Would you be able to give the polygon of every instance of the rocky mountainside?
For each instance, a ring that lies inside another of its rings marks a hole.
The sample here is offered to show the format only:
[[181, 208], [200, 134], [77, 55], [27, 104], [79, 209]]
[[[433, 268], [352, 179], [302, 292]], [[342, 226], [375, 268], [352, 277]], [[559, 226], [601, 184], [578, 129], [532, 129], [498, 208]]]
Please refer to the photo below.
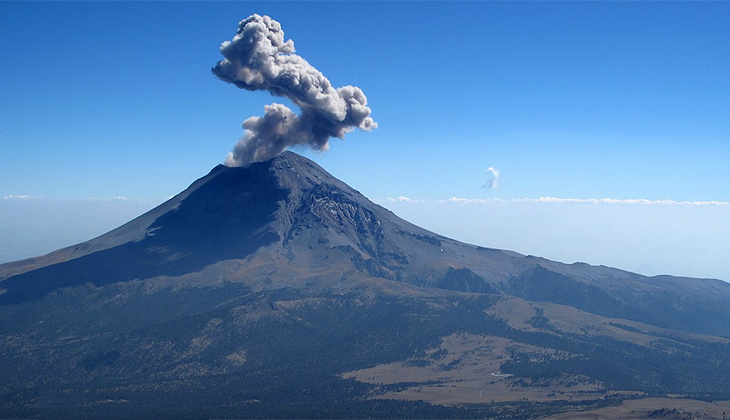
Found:
[[414, 226], [371, 202], [306, 158], [287, 152], [271, 160], [244, 168], [217, 167], [168, 202], [98, 238], [41, 257], [0, 265], [0, 378], [0, 417], [97, 418], [161, 417], [178, 418], [243, 417], [446, 417], [525, 416], [612, 404], [627, 398], [676, 395], [700, 399], [730, 399], [730, 306], [730, 284], [715, 280], [643, 276], [602, 266], [568, 265], [516, 253], [464, 244]]

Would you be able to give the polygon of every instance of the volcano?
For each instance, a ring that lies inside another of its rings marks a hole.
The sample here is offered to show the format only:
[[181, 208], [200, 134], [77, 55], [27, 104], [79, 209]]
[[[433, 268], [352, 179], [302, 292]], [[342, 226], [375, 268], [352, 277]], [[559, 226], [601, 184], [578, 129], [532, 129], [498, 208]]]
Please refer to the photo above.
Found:
[[520, 418], [629, 404], [652, 396], [652, 411], [680, 402], [689, 407], [710, 400], [730, 400], [730, 285], [718, 280], [644, 276], [607, 267], [578, 263], [569, 265], [507, 251], [464, 244], [415, 226], [372, 202], [304, 157], [287, 151], [273, 159], [241, 168], [218, 166], [181, 193], [151, 211], [98, 238], [36, 258], [0, 265], [0, 378], [0, 417], [87, 418], [482, 418], [487, 417]]

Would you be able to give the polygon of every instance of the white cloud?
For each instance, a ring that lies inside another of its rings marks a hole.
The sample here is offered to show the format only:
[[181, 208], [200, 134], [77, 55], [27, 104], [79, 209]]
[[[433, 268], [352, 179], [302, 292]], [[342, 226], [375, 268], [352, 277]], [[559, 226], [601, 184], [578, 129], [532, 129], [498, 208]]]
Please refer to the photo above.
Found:
[[662, 205], [701, 206], [721, 206], [730, 205], [730, 202], [720, 201], [679, 201], [666, 199], [660, 200], [638, 199], [623, 199], [603, 198], [599, 199], [593, 198], [585, 199], [567, 198], [545, 197], [541, 197], [537, 199], [521, 199], [528, 202], [555, 203], [568, 203], [591, 204], [623, 204], [656, 205]]
[[487, 199], [477, 198], [452, 197], [446, 200], [437, 200], [440, 203], [486, 204], [500, 202], [527, 203], [569, 204], [612, 204], [635, 205], [659, 205], [682, 206], [730, 206], [730, 202], [726, 201], [680, 201], [665, 199], [661, 200], [639, 199], [588, 198], [584, 199], [578, 198], [562, 198], [545, 196], [547, 197], [511, 199], [507, 200], [492, 198]]
[[405, 196], [399, 196], [396, 198], [389, 197], [388, 196], [387, 201], [392, 203], [397, 202], [421, 202], [424, 200], [415, 200]]
[[42, 199], [42, 197], [37, 197], [26, 195], [5, 195], [2, 200], [33, 200]]
[[[76, 199], [56, 199], [38, 196], [20, 195], [3, 195], [3, 200], [11, 201], [30, 200], [40, 200], [58, 202], [69, 202], [77, 201]], [[116, 196], [112, 197], [87, 197], [82, 199], [78, 199], [78, 201], [92, 202], [108, 202], [129, 201], [130, 199], [124, 196]], [[148, 202], [160, 202], [156, 199], [137, 199], [131, 201]]]
[[493, 167], [490, 167], [484, 172], [489, 175], [489, 179], [485, 182], [482, 188], [495, 189], [499, 186], [500, 174], [500, 170]]
[[113, 197], [88, 197], [84, 199], [85, 201], [100, 202], [121, 201], [125, 201], [129, 200], [127, 197], [123, 196], [117, 196]]
[[438, 200], [437, 203], [454, 203], [477, 204], [483, 204], [499, 202], [504, 202], [505, 200], [493, 198], [486, 199], [478, 198], [465, 198], [452, 196], [451, 198], [444, 200]]

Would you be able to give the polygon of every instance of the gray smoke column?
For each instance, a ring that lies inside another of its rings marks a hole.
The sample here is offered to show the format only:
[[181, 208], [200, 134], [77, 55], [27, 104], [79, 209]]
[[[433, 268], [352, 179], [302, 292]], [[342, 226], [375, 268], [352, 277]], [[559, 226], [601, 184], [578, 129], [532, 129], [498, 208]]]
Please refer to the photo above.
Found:
[[308, 145], [316, 150], [328, 150], [330, 137], [342, 138], [356, 127], [368, 132], [378, 126], [370, 116], [371, 110], [367, 105], [367, 99], [360, 88], [352, 86], [334, 88], [325, 76], [295, 52], [293, 40], [284, 41], [284, 34], [279, 23], [269, 17], [254, 14], [239, 23], [238, 31], [232, 40], [223, 42], [219, 50], [224, 57], [212, 70], [215, 76], [242, 89], [267, 91], [274, 95], [288, 98], [301, 109], [299, 116], [286, 106], [276, 103], [266, 106], [264, 116], [249, 118], [243, 122], [244, 134], [227, 158], [225, 164], [229, 166], [245, 166], [253, 162], [264, 161], [274, 157], [292, 145]]

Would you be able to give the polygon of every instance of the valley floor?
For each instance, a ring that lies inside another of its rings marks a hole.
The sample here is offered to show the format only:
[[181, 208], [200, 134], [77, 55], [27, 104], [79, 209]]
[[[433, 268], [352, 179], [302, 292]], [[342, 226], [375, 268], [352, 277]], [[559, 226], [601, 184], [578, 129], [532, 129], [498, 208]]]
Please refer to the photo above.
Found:
[[576, 412], [566, 412], [541, 418], [541, 420], [632, 420], [657, 419], [688, 420], [710, 419], [723, 420], [730, 419], [730, 401], [716, 401], [712, 402], [684, 399], [662, 398], [644, 398], [646, 399], [628, 400], [619, 405], [592, 410]]

